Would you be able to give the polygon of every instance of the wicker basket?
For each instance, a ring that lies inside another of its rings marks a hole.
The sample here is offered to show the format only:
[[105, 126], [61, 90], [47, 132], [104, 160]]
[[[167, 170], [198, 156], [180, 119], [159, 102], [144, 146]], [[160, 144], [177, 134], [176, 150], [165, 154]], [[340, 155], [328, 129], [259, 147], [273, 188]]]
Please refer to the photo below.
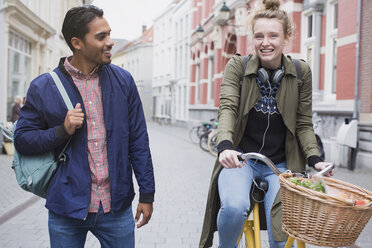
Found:
[[[364, 206], [353, 206], [352, 202], [331, 196], [293, 184], [288, 179], [293, 174], [283, 174], [279, 175], [281, 187], [281, 193], [283, 213], [283, 230], [293, 237], [299, 240], [312, 245], [333, 247], [348, 246], [354, 244], [356, 240], [369, 220], [372, 214], [372, 207]], [[367, 199], [372, 201], [372, 192], [368, 191], [356, 186], [337, 180], [329, 178], [324, 178], [327, 187], [334, 187], [353, 200], [360, 199]]]

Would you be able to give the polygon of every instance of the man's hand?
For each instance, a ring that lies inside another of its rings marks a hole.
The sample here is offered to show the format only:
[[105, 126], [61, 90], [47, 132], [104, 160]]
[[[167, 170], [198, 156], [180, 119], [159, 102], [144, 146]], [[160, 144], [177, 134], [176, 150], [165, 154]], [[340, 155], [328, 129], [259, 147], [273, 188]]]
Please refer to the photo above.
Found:
[[84, 120], [84, 114], [82, 111], [81, 104], [79, 103], [77, 103], [74, 109], [68, 111], [65, 118], [64, 123], [64, 127], [66, 131], [70, 136], [74, 134], [76, 130], [77, 129], [82, 127]]
[[239, 167], [240, 168], [242, 167], [242, 163], [238, 160], [238, 155], [242, 154], [241, 153], [234, 150], [227, 150], [229, 149], [222, 151], [219, 156], [219, 161], [221, 165], [225, 168], [229, 169], [230, 168], [235, 168]]
[[137, 224], [137, 228], [139, 228], [147, 224], [151, 218], [153, 210], [153, 204], [151, 203], [139, 203], [137, 207], [137, 210], [135, 218], [135, 222], [138, 223], [139, 220], [142, 213], [142, 218], [139, 224]]
[[[332, 163], [324, 162], [319, 162], [314, 165], [315, 170], [320, 171], [324, 169], [329, 165]], [[334, 171], [335, 173], [334, 168], [332, 171], [324, 175], [325, 176], [329, 177], [334, 175]]]

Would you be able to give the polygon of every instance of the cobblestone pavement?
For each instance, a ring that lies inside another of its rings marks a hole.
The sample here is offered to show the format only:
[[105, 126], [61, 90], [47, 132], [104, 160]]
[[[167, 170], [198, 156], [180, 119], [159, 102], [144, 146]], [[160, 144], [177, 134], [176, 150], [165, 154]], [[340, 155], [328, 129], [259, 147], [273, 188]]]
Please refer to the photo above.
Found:
[[[214, 159], [211, 155], [201, 150], [197, 144], [193, 144], [189, 141], [188, 130], [172, 126], [161, 126], [149, 123], [150, 144], [153, 158], [156, 182], [156, 192], [153, 217], [148, 225], [136, 230], [136, 247], [143, 248], [151, 247], [155, 248], [164, 247], [181, 248], [185, 247], [192, 248], [197, 247], [200, 235], [208, 187]], [[44, 206], [46, 201], [22, 190], [17, 186], [13, 172], [10, 167], [12, 157], [5, 155], [0, 155], [0, 175], [2, 179], [2, 184], [0, 192], [0, 247], [9, 248], [36, 248], [49, 247], [49, 240], [47, 226], [47, 211]], [[351, 172], [345, 169], [338, 168], [335, 178], [355, 184], [372, 191], [372, 171], [356, 172]], [[358, 239], [355, 247], [372, 248], [372, 221], [370, 221]], [[98, 240], [89, 233], [85, 247], [100, 247]], [[262, 232], [263, 248], [268, 247], [266, 232]], [[213, 247], [217, 247], [218, 238], [216, 233]], [[134, 198], [133, 211], [136, 207], [138, 198]], [[306, 246], [311, 248], [316, 246]]]

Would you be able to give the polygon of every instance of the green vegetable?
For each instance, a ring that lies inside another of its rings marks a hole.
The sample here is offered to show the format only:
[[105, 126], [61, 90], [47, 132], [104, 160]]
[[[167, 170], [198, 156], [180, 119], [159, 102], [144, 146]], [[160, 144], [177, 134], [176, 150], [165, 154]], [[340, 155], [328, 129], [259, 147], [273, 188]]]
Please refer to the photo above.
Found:
[[313, 182], [311, 180], [307, 179], [301, 179], [294, 177], [292, 177], [288, 180], [292, 183], [296, 185], [302, 186], [316, 191], [319, 192], [325, 193], [325, 187], [324, 185], [321, 181]]

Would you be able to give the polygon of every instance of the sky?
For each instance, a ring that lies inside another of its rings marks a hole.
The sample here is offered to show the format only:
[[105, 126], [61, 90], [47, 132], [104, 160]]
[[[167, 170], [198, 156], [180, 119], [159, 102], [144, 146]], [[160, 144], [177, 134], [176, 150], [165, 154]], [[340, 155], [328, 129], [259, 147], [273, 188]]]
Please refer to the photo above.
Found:
[[162, 11], [173, 1], [171, 0], [93, 0], [92, 4], [102, 8], [104, 12], [104, 16], [108, 22], [111, 28], [111, 38], [120, 38], [129, 40], [129, 41], [139, 37], [142, 33], [142, 25], [146, 25], [148, 29], [152, 24], [154, 19], [159, 16]]

